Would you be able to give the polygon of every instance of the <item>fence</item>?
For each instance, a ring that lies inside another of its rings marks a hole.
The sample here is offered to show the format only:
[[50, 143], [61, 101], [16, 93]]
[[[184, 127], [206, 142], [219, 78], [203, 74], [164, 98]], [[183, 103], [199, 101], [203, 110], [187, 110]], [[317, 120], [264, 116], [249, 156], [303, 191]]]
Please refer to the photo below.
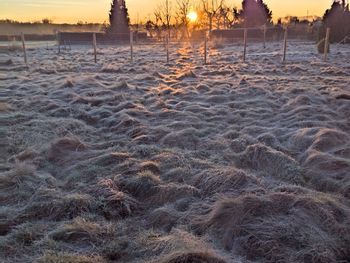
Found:
[[[82, 45], [91, 44], [93, 51], [93, 59], [95, 63], [98, 63], [98, 50], [103, 48], [106, 45], [116, 45], [116, 39], [118, 39], [117, 44], [130, 46], [130, 63], [134, 62], [135, 53], [134, 48], [137, 46], [157, 45], [164, 49], [164, 62], [169, 63], [171, 59], [169, 49], [182, 41], [173, 40], [166, 34], [160, 41], [147, 39], [140, 40], [136, 36], [138, 35], [134, 32], [130, 32], [129, 34], [110, 35], [106, 36], [96, 32], [80, 34], [79, 37], [72, 35], [70, 35], [75, 37], [66, 38], [67, 35], [57, 34], [56, 42], [57, 50], [59, 54], [64, 50], [72, 50], [72, 45]], [[210, 33], [204, 32], [203, 37], [199, 42], [203, 47], [203, 64], [209, 64], [209, 50], [216, 41], [223, 41], [225, 45], [229, 42], [234, 43], [238, 40], [243, 42], [242, 61], [246, 63], [248, 52], [247, 47], [251, 41], [255, 41], [262, 42], [264, 48], [266, 48], [267, 44], [271, 39], [271, 31], [276, 32], [276, 28], [263, 26], [264, 27], [248, 28], [239, 28], [228, 31], [215, 31]], [[282, 48], [280, 52], [281, 56], [281, 62], [284, 63], [287, 61], [289, 39], [288, 28], [281, 29], [283, 34]], [[21, 38], [21, 49], [23, 52], [23, 61], [28, 67], [28, 61], [26, 40], [24, 33], [19, 36], [14, 36], [18, 39]], [[324, 61], [328, 60], [329, 41], [330, 29], [327, 29], [325, 38], [324, 57]], [[47, 49], [49, 49], [49, 45], [47, 43]], [[11, 48], [9, 44], [9, 49]]]

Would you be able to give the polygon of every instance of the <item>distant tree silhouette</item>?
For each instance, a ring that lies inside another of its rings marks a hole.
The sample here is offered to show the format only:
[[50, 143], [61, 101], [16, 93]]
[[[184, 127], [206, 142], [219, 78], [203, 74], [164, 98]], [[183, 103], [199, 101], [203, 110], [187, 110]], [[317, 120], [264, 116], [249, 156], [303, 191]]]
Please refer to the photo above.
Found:
[[53, 21], [47, 18], [43, 18], [45, 19], [42, 19], [42, 24], [51, 24], [52, 22]]
[[116, 38], [127, 38], [130, 31], [129, 28], [130, 18], [129, 20], [128, 10], [126, 7], [125, 0], [113, 0], [111, 4], [111, 8], [109, 16], [110, 26], [108, 32], [108, 33], [117, 35], [116, 36]]
[[220, 7], [218, 12], [217, 13], [216, 22], [217, 26], [215, 26], [219, 29], [222, 26], [224, 29], [232, 27], [232, 25], [234, 21], [234, 17], [232, 17], [232, 9], [231, 7], [227, 5], [225, 1], [224, 0], [222, 4]]
[[347, 36], [350, 36], [350, 17], [349, 4], [347, 4], [345, 0], [337, 1], [335, 0], [332, 5], [330, 9], [326, 10], [325, 15], [324, 13], [323, 20], [324, 28], [321, 32], [322, 35], [324, 35], [325, 28], [329, 27], [331, 29], [331, 33], [330, 38], [331, 42], [338, 42], [342, 40]]
[[189, 28], [188, 30], [189, 24], [189, 20], [188, 16], [190, 9], [190, 0], [177, 0], [177, 5], [176, 16], [175, 18], [180, 22], [179, 26], [182, 32], [182, 38], [189, 38]]
[[160, 4], [154, 12], [154, 13], [156, 20], [156, 24], [158, 28], [158, 29], [162, 29], [167, 31], [169, 39], [171, 34], [170, 30], [171, 26], [171, 21], [173, 17], [171, 1], [167, 0], [164, 0], [164, 2]]
[[213, 23], [215, 18], [216, 18], [220, 11], [223, 5], [224, 0], [217, 1], [201, 0], [202, 6], [202, 10], [203, 12], [206, 16], [208, 20], [208, 25], [210, 33], [211, 32], [213, 28]]
[[153, 21], [149, 20], [145, 23], [145, 29], [149, 32], [151, 39], [153, 36], [153, 30], [155, 30], [155, 23], [154, 25]]
[[243, 0], [242, 4], [242, 8], [241, 10], [235, 9], [233, 11], [235, 19], [239, 21], [248, 27], [260, 26], [266, 24], [271, 23], [272, 17], [272, 12], [264, 2], [263, 0]]

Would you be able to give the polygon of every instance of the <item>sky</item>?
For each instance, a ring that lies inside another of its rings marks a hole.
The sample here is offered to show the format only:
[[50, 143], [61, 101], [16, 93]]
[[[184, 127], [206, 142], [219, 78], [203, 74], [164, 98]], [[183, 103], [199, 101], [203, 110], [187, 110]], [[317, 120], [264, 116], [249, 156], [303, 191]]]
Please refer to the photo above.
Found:
[[[66, 22], [69, 23], [75, 23], [79, 21], [88, 22], [97, 22], [101, 23], [105, 21], [108, 22], [108, 14], [111, 0], [0, 0], [0, 19], [11, 19], [19, 21], [38, 21], [44, 18], [48, 18], [58, 23]], [[332, 0], [265, 0], [272, 11], [275, 20], [279, 17], [284, 17], [288, 15], [302, 16], [311, 15], [322, 15], [326, 9], [330, 7]], [[149, 18], [153, 18], [153, 11], [159, 4], [166, 0], [126, 0], [126, 2], [132, 22], [141, 21], [145, 21]], [[229, 5], [241, 7], [241, 0], [225, 0]], [[170, 0], [174, 7], [177, 0]], [[200, 0], [193, 0], [195, 2]]]

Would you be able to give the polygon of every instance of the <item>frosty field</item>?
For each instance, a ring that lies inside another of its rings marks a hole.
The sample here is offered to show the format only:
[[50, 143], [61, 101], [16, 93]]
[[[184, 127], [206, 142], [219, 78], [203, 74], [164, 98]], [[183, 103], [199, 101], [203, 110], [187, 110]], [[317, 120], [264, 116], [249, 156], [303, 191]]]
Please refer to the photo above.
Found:
[[0, 262], [92, 262], [161, 262], [166, 263], [199, 262], [215, 263], [234, 262], [350, 262], [350, 45], [332, 46], [328, 62], [324, 62], [312, 42], [290, 42], [288, 48], [287, 63], [281, 64], [281, 43], [268, 43], [266, 50], [259, 44], [249, 44], [246, 64], [241, 61], [242, 46], [211, 43], [209, 65], [203, 65], [203, 47], [198, 44], [171, 45], [170, 64], [165, 64], [165, 46], [135, 46], [134, 64], [129, 63], [129, 47], [99, 46], [98, 63], [94, 64], [92, 47], [75, 46], [58, 54], [53, 47], [28, 49], [29, 70], [24, 67], [21, 50], [0, 55]]

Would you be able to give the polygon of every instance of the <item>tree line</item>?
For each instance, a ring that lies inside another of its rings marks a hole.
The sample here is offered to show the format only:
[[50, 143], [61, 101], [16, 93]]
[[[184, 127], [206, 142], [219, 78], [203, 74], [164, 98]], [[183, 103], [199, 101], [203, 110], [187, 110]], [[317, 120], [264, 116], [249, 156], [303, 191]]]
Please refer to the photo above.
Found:
[[214, 29], [226, 29], [241, 26], [246, 26], [250, 27], [261, 26], [267, 24], [272, 24], [272, 12], [263, 0], [243, 0], [241, 8], [232, 7], [224, 0], [201, 0], [196, 2], [188, 0], [176, 0], [173, 2], [170, 0], [164, 0], [164, 2], [155, 8], [154, 19], [149, 19], [146, 23], [146, 28], [149, 30], [156, 29], [169, 29], [172, 27], [182, 28], [187, 34], [188, 27], [191, 25], [187, 14], [191, 11], [195, 11], [197, 13], [198, 17], [197, 21], [191, 23], [192, 29], [207, 29], [210, 31]]
[[[221, 0], [201, 0], [197, 1], [185, 0], [165, 0], [154, 10], [153, 19], [148, 19], [144, 26], [152, 36], [152, 32], [158, 32], [166, 30], [175, 29], [179, 30], [184, 36], [188, 35], [190, 25], [193, 30], [204, 29], [211, 31], [214, 29], [227, 29], [243, 27], [260, 27], [265, 25], [269, 26], [273, 26], [272, 17], [273, 13], [268, 6], [263, 0], [243, 0], [240, 8], [230, 6], [229, 1]], [[325, 28], [331, 27], [331, 42], [340, 41], [350, 35], [350, 19], [349, 4], [344, 0], [334, 0], [330, 8], [326, 10], [322, 20], [322, 24], [319, 36], [324, 35]], [[192, 10], [198, 14], [198, 18], [196, 22], [190, 24], [188, 13]], [[290, 23], [296, 23], [300, 21], [297, 18], [288, 22]], [[281, 24], [281, 18], [276, 24]]]
[[[164, 0], [154, 11], [152, 16], [144, 24], [145, 29], [151, 34], [159, 34], [166, 30], [170, 32], [173, 28], [177, 33], [180, 32], [184, 38], [189, 36], [189, 27], [193, 30], [200, 30], [227, 29], [243, 27], [260, 27], [264, 25], [272, 26], [272, 12], [264, 0], [243, 0], [240, 8], [235, 7], [230, 5], [230, 0]], [[331, 28], [331, 35], [330, 37], [332, 42], [340, 42], [345, 38], [350, 36], [350, 18], [349, 3], [345, 0], [333, 0], [331, 7], [326, 10], [322, 18], [322, 23], [319, 32], [319, 38], [323, 38], [327, 27]], [[109, 24], [103, 24], [102, 28], [107, 32], [113, 33], [128, 33], [130, 21], [126, 5], [125, 0], [112, 0], [111, 9], [109, 16]], [[46, 19], [31, 23], [25, 23], [6, 19], [0, 20], [0, 24], [15, 24], [26, 25], [49, 24], [53, 23], [50, 19]], [[195, 11], [199, 18], [194, 22], [190, 23], [188, 15], [190, 11]], [[297, 23], [302, 22], [295, 18], [288, 21], [290, 23]], [[97, 24], [89, 23], [78, 22], [77, 25], [95, 25]], [[282, 24], [281, 20], [278, 20], [277, 24]]]
[[323, 30], [321, 30], [321, 35], [323, 35], [325, 30], [327, 27], [331, 29], [330, 40], [332, 42], [339, 42], [346, 39], [347, 37], [350, 38], [350, 17], [349, 4], [344, 0], [337, 0], [339, 1], [334, 1], [330, 9], [327, 9], [323, 17]]

